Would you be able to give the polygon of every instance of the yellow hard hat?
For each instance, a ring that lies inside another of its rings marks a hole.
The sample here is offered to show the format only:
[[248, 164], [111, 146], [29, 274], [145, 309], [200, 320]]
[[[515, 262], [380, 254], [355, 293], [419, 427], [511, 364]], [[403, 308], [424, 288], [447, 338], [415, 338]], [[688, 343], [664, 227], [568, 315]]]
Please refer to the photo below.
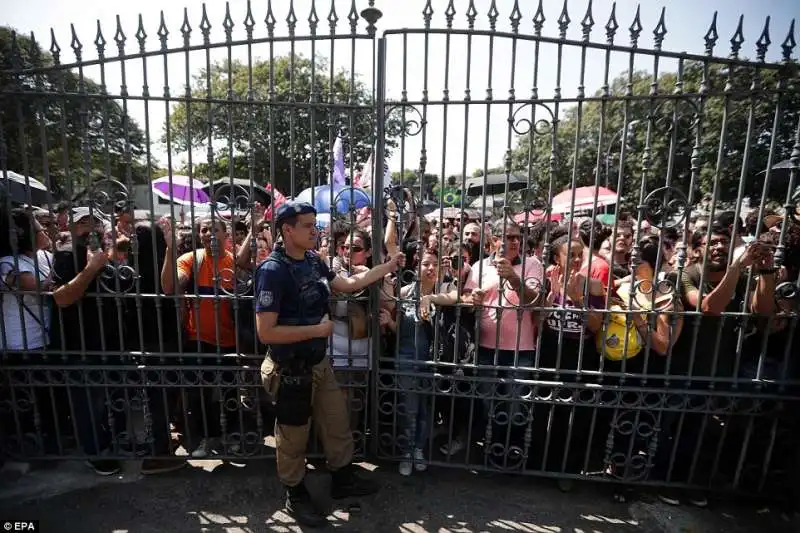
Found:
[[[626, 328], [626, 314], [619, 312], [610, 314], [608, 324], [599, 331], [596, 338], [596, 344], [598, 352], [603, 354], [608, 360], [618, 361], [635, 357], [641, 350], [644, 344], [641, 336], [635, 327], [632, 320], [630, 318]], [[619, 306], [611, 306], [610, 311], [623, 311]]]

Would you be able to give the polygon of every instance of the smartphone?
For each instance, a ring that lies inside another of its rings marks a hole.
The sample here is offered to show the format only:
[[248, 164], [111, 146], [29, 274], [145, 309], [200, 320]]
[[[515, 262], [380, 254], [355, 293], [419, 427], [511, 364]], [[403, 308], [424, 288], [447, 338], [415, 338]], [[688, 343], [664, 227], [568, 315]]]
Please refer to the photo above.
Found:
[[100, 249], [100, 241], [99, 236], [97, 232], [91, 232], [88, 237], [88, 241], [87, 243], [90, 250], [95, 251]]

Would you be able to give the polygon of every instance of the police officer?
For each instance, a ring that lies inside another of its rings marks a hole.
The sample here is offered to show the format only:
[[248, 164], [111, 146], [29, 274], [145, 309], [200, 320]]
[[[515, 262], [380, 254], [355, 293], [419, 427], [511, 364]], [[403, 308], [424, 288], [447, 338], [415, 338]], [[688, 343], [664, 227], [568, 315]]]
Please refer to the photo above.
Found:
[[275, 226], [284, 240], [255, 273], [256, 323], [259, 340], [270, 348], [261, 368], [262, 380], [275, 405], [276, 417], [275, 429], [278, 477], [286, 488], [286, 511], [300, 523], [311, 526], [320, 526], [327, 523], [325, 513], [315, 507], [304, 484], [305, 456], [311, 416], [315, 419], [332, 476], [331, 497], [337, 499], [367, 495], [378, 491], [376, 483], [359, 477], [351, 463], [354, 446], [346, 404], [326, 353], [327, 341], [333, 326], [327, 315], [330, 290], [343, 293], [356, 292], [392, 273], [404, 262], [400, 252], [383, 264], [363, 273], [345, 278], [332, 274], [327, 265], [312, 250], [317, 246], [316, 210], [308, 203], [287, 202], [276, 211]]

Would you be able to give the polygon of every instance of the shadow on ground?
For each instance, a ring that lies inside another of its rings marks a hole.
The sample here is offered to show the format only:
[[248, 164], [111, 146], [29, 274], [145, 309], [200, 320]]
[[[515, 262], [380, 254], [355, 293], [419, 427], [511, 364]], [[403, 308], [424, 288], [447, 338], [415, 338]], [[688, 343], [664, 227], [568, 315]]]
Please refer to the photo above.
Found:
[[[681, 511], [636, 508], [638, 521], [632, 518], [628, 505], [613, 504], [608, 486], [588, 483], [580, 484], [570, 493], [561, 493], [552, 481], [506, 476], [485, 476], [462, 471], [435, 469], [406, 478], [397, 475], [392, 464], [383, 468], [367, 465], [384, 485], [380, 494], [360, 500], [360, 509], [339, 501], [332, 511], [330, 531], [362, 532], [445, 533], [490, 532], [584, 533], [672, 531], [647, 520], [652, 510], [668, 513]], [[254, 461], [241, 468], [217, 461], [197, 461], [180, 472], [131, 480], [110, 479], [60, 495], [21, 503], [4, 498], [0, 512], [4, 520], [40, 519], [43, 531], [103, 533], [196, 532], [307, 532], [282, 512], [281, 489], [276, 479], [273, 461]], [[685, 513], [677, 531], [695, 531], [699, 533], [765, 531], [763, 519], [752, 530], [741, 517], [713, 513], [715, 522], [709, 521], [713, 511], [702, 511], [699, 520]], [[328, 488], [330, 478], [321, 472], [310, 472], [309, 483], [312, 493], [321, 501]], [[73, 467], [70, 475], [95, 476], [88, 472], [78, 474]], [[48, 475], [59, 476], [57, 467]], [[769, 531], [780, 531], [771, 525]]]

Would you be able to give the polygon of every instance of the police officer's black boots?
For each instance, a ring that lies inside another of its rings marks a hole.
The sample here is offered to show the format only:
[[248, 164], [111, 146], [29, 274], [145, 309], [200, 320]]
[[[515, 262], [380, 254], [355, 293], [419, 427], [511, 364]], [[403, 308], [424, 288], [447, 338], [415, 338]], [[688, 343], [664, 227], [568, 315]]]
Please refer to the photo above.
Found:
[[285, 507], [288, 514], [300, 524], [312, 527], [320, 527], [328, 524], [327, 517], [316, 508], [306, 487], [303, 481], [299, 485], [292, 487], [286, 487], [286, 498]]
[[362, 477], [356, 472], [356, 468], [352, 464], [331, 472], [332, 479], [331, 494], [332, 499], [336, 500], [354, 497], [366, 496], [376, 493], [379, 489], [379, 485], [373, 481]]

